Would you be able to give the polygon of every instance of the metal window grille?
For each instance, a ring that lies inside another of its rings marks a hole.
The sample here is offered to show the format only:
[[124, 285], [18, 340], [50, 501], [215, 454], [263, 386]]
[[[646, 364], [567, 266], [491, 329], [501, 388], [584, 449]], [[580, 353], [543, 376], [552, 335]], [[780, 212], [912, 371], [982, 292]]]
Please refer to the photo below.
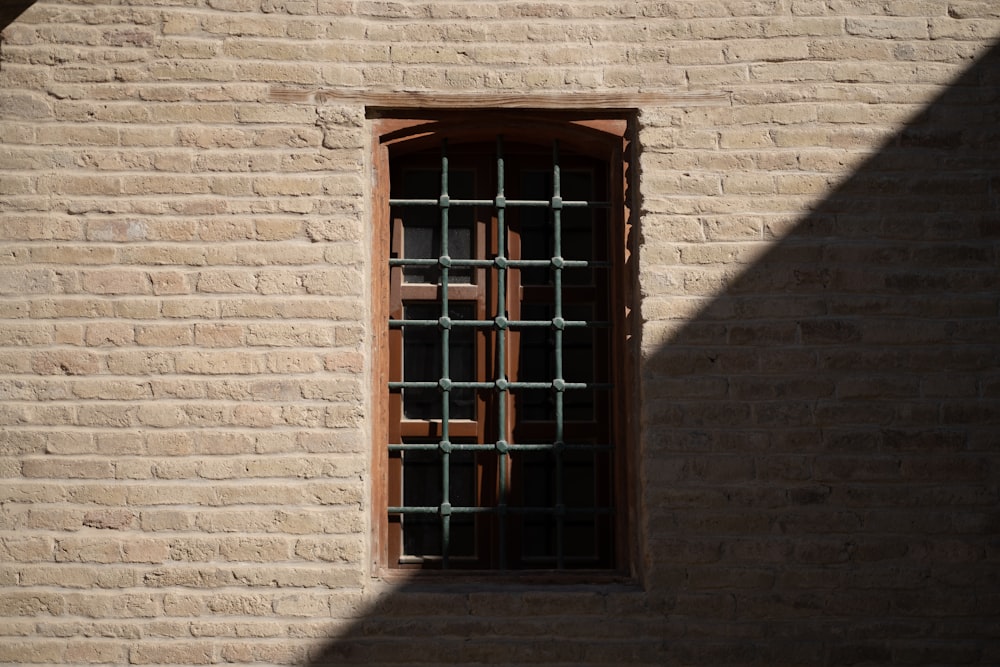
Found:
[[[496, 193], [492, 199], [455, 199], [449, 194], [449, 161], [447, 141], [442, 141], [440, 163], [440, 190], [423, 198], [389, 198], [390, 207], [434, 207], [439, 213], [440, 245], [438, 258], [390, 257], [388, 267], [422, 267], [439, 271], [440, 315], [434, 319], [389, 319], [389, 328], [436, 330], [442, 351], [439, 378], [435, 381], [389, 381], [389, 391], [435, 390], [440, 393], [441, 435], [437, 442], [388, 443], [389, 452], [439, 452], [440, 464], [440, 500], [435, 504], [389, 506], [388, 514], [402, 517], [405, 526], [406, 517], [436, 517], [440, 522], [440, 562], [447, 569], [452, 556], [452, 520], [457, 515], [493, 515], [496, 519], [499, 569], [507, 569], [508, 518], [515, 515], [548, 517], [555, 525], [555, 569], [567, 568], [564, 528], [567, 518], [577, 515], [592, 517], [614, 515], [610, 494], [596, 499], [591, 507], [567, 506], [563, 465], [568, 452], [612, 452], [612, 442], [571, 442], [566, 440], [564, 403], [567, 393], [584, 390], [612, 390], [610, 382], [569, 382], [564, 377], [564, 332], [577, 328], [610, 328], [610, 320], [566, 318], [563, 305], [563, 273], [568, 269], [610, 269], [611, 261], [567, 259], [562, 256], [563, 212], [567, 209], [595, 209], [612, 207], [610, 201], [562, 198], [559, 141], [553, 141], [551, 155], [551, 197], [544, 199], [508, 199], [505, 195], [505, 164], [503, 136], [496, 137]], [[471, 444], [450, 441], [449, 427], [452, 393], [461, 390], [493, 392], [498, 430], [494, 442]], [[456, 259], [449, 254], [449, 211], [459, 207], [490, 207], [496, 219], [496, 254], [491, 258]], [[490, 506], [453, 503], [451, 457], [457, 452], [488, 453], [497, 457], [498, 493]], [[511, 503], [508, 457], [517, 452], [548, 452], [555, 463], [553, 502], [543, 506]], [[551, 332], [554, 373], [547, 381], [519, 381], [506, 377], [509, 332], [541, 327]], [[549, 390], [554, 396], [554, 438], [545, 442], [511, 442], [507, 418], [512, 393], [521, 390]], [[465, 328], [493, 330], [497, 363], [492, 378], [485, 381], [461, 381], [452, 379], [448, 352], [453, 332]], [[510, 319], [507, 312], [509, 271], [542, 267], [551, 271], [554, 296], [549, 319]], [[506, 212], [519, 207], [549, 209], [552, 256], [546, 259], [509, 259]], [[455, 318], [449, 303], [449, 273], [456, 269], [478, 269], [492, 270], [495, 310], [491, 319]]]

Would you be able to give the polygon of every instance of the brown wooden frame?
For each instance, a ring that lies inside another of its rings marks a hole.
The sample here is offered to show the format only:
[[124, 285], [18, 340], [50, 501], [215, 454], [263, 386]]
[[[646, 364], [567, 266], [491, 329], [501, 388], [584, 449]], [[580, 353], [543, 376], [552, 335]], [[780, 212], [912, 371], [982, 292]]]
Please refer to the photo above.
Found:
[[[615, 499], [613, 568], [598, 571], [602, 574], [632, 574], [634, 545], [629, 529], [634, 493], [631, 471], [634, 403], [631, 339], [631, 306], [633, 274], [630, 249], [632, 220], [628, 197], [634, 118], [624, 113], [476, 112], [409, 112], [371, 111], [373, 171], [373, 260], [372, 264], [374, 364], [372, 516], [373, 575], [385, 575], [398, 567], [399, 536], [392, 533], [386, 509], [390, 504], [387, 478], [392, 473], [387, 448], [390, 423], [399, 423], [402, 416], [388, 397], [389, 368], [401, 345], [389, 341], [399, 333], [386, 328], [391, 303], [401, 299], [385, 269], [390, 250], [389, 177], [391, 171], [390, 152], [400, 155], [438, 147], [441, 133], [464, 140], [494, 141], [497, 134], [547, 147], [555, 137], [579, 153], [594, 156], [609, 165], [612, 208], [607, 223], [621, 232], [611, 236], [610, 304], [615, 335], [610, 353], [618, 363], [611, 364], [615, 388], [611, 431], [615, 440], [613, 494]], [[454, 436], [473, 435], [481, 441], [485, 427], [481, 420], [473, 424], [450, 423]], [[448, 295], [457, 295], [451, 290], [476, 290], [476, 286], [452, 285]], [[569, 570], [572, 579], [581, 572]], [[428, 289], [410, 285], [408, 289]], [[477, 354], [483, 353], [477, 341]]]

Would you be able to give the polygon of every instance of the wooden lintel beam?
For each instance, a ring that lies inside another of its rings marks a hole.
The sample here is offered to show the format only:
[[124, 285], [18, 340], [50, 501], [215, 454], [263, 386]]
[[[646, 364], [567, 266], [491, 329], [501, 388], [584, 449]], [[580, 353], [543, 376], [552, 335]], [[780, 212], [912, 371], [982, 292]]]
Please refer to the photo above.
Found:
[[664, 92], [618, 91], [598, 92], [576, 91], [570, 92], [516, 93], [402, 91], [388, 91], [345, 89], [315, 90], [274, 86], [270, 92], [270, 100], [279, 102], [317, 104], [358, 104], [370, 107], [393, 109], [555, 109], [563, 110], [586, 109], [635, 109], [662, 106], [727, 106], [732, 103], [729, 92]]

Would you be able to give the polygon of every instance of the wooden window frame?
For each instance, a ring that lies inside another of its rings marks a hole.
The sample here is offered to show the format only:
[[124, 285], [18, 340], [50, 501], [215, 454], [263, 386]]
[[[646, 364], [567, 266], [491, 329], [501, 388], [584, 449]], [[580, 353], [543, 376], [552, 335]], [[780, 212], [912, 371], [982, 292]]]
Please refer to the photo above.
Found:
[[[400, 415], [390, 415], [389, 378], [390, 362], [396, 346], [390, 345], [389, 315], [391, 286], [386, 265], [391, 249], [391, 226], [389, 198], [392, 151], [416, 151], [436, 146], [443, 134], [466, 141], [494, 141], [497, 134], [542, 146], [557, 138], [582, 154], [595, 157], [608, 165], [611, 208], [608, 221], [612, 234], [609, 306], [614, 334], [611, 345], [613, 395], [611, 432], [616, 446], [612, 455], [614, 470], [611, 493], [614, 499], [613, 550], [609, 567], [596, 570], [471, 570], [475, 577], [498, 574], [523, 580], [553, 577], [557, 581], [588, 581], [627, 578], [634, 574], [635, 541], [631, 533], [636, 497], [633, 468], [636, 403], [632, 324], [634, 281], [631, 246], [633, 241], [630, 199], [633, 158], [634, 114], [627, 112], [435, 111], [369, 111], [373, 175], [372, 224], [373, 437], [372, 494], [372, 575], [389, 578], [402, 572], [414, 573], [398, 565], [399, 540], [391, 535], [388, 514], [390, 465], [387, 445], [390, 419]], [[471, 573], [467, 570], [447, 570], [448, 577]], [[443, 572], [419, 569], [421, 575]], [[481, 423], [473, 429], [483, 431]]]

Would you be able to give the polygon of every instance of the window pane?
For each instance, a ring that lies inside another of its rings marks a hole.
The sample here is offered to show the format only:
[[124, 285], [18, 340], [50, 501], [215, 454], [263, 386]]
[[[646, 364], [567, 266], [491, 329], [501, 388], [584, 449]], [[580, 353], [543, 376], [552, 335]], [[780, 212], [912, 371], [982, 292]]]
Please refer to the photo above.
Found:
[[[610, 320], [613, 278], [619, 258], [612, 258], [621, 218], [616, 209], [564, 206], [558, 214], [548, 205], [553, 197], [552, 137], [528, 137], [517, 124], [497, 128], [500, 139], [431, 128], [409, 145], [396, 140], [388, 146], [391, 198], [424, 201], [426, 204], [391, 204], [389, 256], [429, 264], [390, 271], [390, 318], [403, 318], [389, 337], [390, 379], [433, 385], [425, 389], [393, 389], [389, 406], [391, 442], [434, 443], [446, 429], [452, 441], [483, 445], [474, 452], [389, 451], [389, 506], [427, 508], [427, 512], [390, 514], [390, 556], [402, 566], [442, 567], [441, 556], [451, 557], [450, 568], [508, 567], [515, 570], [614, 566], [612, 457], [608, 451], [575, 450], [580, 445], [610, 445], [613, 392], [609, 389], [454, 389], [444, 393], [437, 385], [443, 375], [455, 382], [491, 381], [500, 372], [513, 382], [551, 383], [558, 376], [570, 383], [608, 384], [617, 361], [611, 329], [597, 326], [569, 327], [557, 332], [552, 325], [558, 297], [561, 316], [568, 321]], [[599, 158], [579, 153], [570, 137], [560, 139], [560, 194], [564, 201], [608, 202], [611, 192], [609, 174], [622, 175]], [[537, 260], [541, 267], [510, 267], [503, 290], [500, 266], [452, 267], [446, 279], [436, 261], [442, 253], [454, 259], [486, 259], [502, 254], [515, 260]], [[492, 200], [498, 190], [497, 147], [504, 155], [504, 189], [508, 201], [534, 200], [539, 206], [508, 205], [504, 213], [488, 202], [476, 207], [460, 204], [463, 199]], [[490, 319], [498, 314], [542, 326], [453, 326], [445, 332], [436, 322], [444, 314], [453, 320]], [[447, 150], [448, 238], [443, 238], [441, 146]], [[570, 261], [614, 261], [616, 267], [550, 267], [556, 253]], [[505, 456], [490, 445], [503, 438], [513, 446]], [[446, 499], [453, 507], [445, 524], [438, 509]], [[558, 439], [568, 446], [541, 452]], [[428, 321], [430, 326], [407, 325], [407, 321]]]
[[[604, 213], [592, 208], [571, 208], [564, 208], [561, 216], [562, 228], [562, 255], [566, 260], [594, 260], [594, 218]], [[561, 175], [563, 200], [593, 201], [599, 198], [594, 191], [593, 175], [590, 171], [564, 170]], [[569, 285], [592, 284], [592, 274], [590, 270], [570, 269], [563, 273], [563, 283]]]
[[[519, 370], [519, 380], [529, 382], [550, 382], [555, 379], [556, 365], [555, 330], [547, 327], [529, 327], [522, 330]], [[562, 353], [563, 380], [576, 383], [591, 383], [595, 381], [595, 330], [588, 327], [574, 327], [563, 330]], [[516, 396], [521, 418], [530, 421], [550, 421], [555, 419], [555, 393], [549, 390], [519, 390]], [[594, 391], [573, 389], [565, 391], [563, 400], [565, 421], [575, 421], [591, 420], [594, 415]], [[522, 319], [535, 320], [551, 320], [554, 314], [554, 305], [538, 303], [523, 303], [522, 308]], [[563, 310], [565, 318], [571, 320], [588, 320], [592, 318], [593, 309], [587, 304], [566, 304]]]
[[[403, 380], [414, 382], [437, 382], [442, 376], [442, 331], [436, 326], [403, 326]], [[454, 327], [449, 332], [449, 352], [450, 378], [454, 381], [467, 382], [475, 380], [475, 333], [471, 327]], [[440, 389], [402, 389], [403, 413], [407, 419], [442, 419], [442, 399]], [[450, 394], [449, 410], [451, 419], [473, 419], [475, 408], [475, 389], [451, 389]], [[404, 307], [404, 318], [408, 320], [438, 320], [441, 316], [441, 306], [436, 304], [412, 304]], [[472, 305], [454, 304], [449, 310], [449, 317], [453, 319], [471, 319], [473, 315]]]
[[[554, 250], [550, 208], [526, 207], [517, 209], [518, 230], [520, 234], [521, 250], [521, 259], [551, 259]], [[550, 170], [544, 171], [524, 170], [520, 176], [520, 198], [528, 200], [550, 200], [552, 195]], [[538, 268], [521, 268], [521, 284], [530, 285], [549, 284], [551, 280], [549, 269], [544, 267]]]
[[[559, 502], [556, 482], [559, 471], [556, 455], [545, 452], [527, 452], [520, 455], [518, 471], [523, 477], [523, 505], [530, 508], [555, 507]], [[595, 508], [597, 502], [596, 491], [597, 487], [595, 457], [591, 452], [566, 452], [562, 455], [562, 503], [567, 508]], [[521, 518], [524, 538], [521, 551], [522, 557], [528, 559], [555, 559], [558, 555], [558, 518], [552, 513], [530, 513]], [[568, 559], [583, 559], [588, 561], [597, 557], [597, 518], [595, 514], [569, 512], [562, 519], [563, 556]]]
[[[597, 209], [568, 207], [561, 210], [561, 254], [566, 260], [595, 260], [594, 251], [595, 220], [605, 214]], [[518, 208], [521, 243], [521, 259], [551, 259], [555, 254], [554, 231], [554, 215], [551, 208]], [[591, 201], [596, 199], [593, 182], [593, 172], [584, 170], [561, 170], [561, 195], [564, 200]], [[551, 171], [524, 171], [521, 175], [522, 198], [534, 200], [550, 200], [553, 194]], [[524, 285], [549, 285], [553, 283], [552, 269], [544, 267], [521, 268], [521, 280]], [[580, 285], [593, 284], [590, 269], [566, 269], [563, 274], [563, 282], [567, 285]]]
[[[438, 507], [443, 500], [442, 454], [437, 451], [403, 451], [403, 502], [406, 507]], [[403, 554], [410, 556], [442, 556], [442, 518], [437, 514], [403, 514]], [[450, 502], [453, 507], [474, 507], [476, 502], [474, 456], [469, 452], [454, 452], [450, 454], [449, 470]], [[451, 514], [450, 525], [449, 556], [466, 557], [475, 556], [475, 535], [474, 514]]]
[[[437, 206], [395, 206], [393, 214], [403, 220], [403, 257], [410, 259], [435, 259], [441, 256], [441, 209]], [[454, 206], [449, 208], [448, 256], [458, 259], [468, 259], [473, 257], [475, 208], [468, 206]], [[402, 180], [394, 197], [410, 199], [426, 199], [437, 200], [441, 193], [440, 171], [428, 169], [407, 169], [402, 172]], [[472, 199], [475, 180], [473, 171], [455, 170], [449, 173], [449, 196], [454, 199]], [[438, 266], [424, 267], [406, 267], [403, 272], [404, 280], [409, 283], [441, 284], [441, 272]], [[452, 268], [449, 272], [449, 283], [471, 283], [472, 270], [468, 268]]]

